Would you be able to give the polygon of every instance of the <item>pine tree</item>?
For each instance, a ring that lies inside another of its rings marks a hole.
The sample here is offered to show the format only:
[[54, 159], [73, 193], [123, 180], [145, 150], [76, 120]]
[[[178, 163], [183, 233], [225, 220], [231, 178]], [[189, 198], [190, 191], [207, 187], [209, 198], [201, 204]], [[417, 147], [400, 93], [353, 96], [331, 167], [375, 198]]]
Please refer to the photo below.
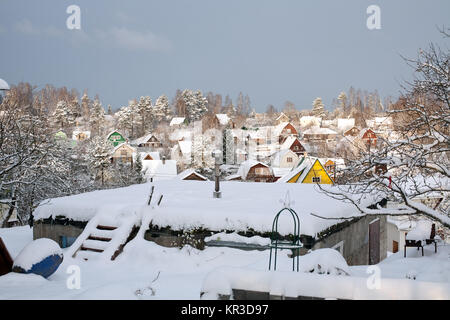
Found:
[[59, 124], [60, 128], [63, 128], [71, 123], [70, 118], [71, 118], [69, 109], [66, 102], [64, 101], [59, 101], [54, 112], [53, 117], [54, 121], [58, 124]]
[[155, 116], [157, 121], [168, 121], [171, 117], [172, 113], [169, 105], [169, 101], [167, 96], [165, 95], [161, 95], [156, 101], [154, 108]]
[[313, 105], [312, 114], [317, 117], [323, 117], [325, 116], [325, 112], [324, 105], [321, 98], [319, 97], [313, 101]]
[[93, 104], [92, 108], [92, 112], [90, 116], [90, 123], [91, 131], [92, 131], [96, 134], [100, 134], [102, 128], [104, 124], [104, 109], [99, 100], [97, 99], [96, 99]]
[[93, 173], [95, 180], [99, 180], [103, 187], [109, 179], [109, 169], [111, 165], [110, 157], [112, 150], [112, 146], [110, 142], [105, 139], [99, 136], [92, 139], [89, 145], [88, 155], [89, 157], [90, 168]]
[[138, 116], [136, 120], [138, 120], [140, 124], [140, 135], [144, 135], [149, 127], [149, 122], [150, 124], [153, 119], [152, 114], [153, 109], [152, 106], [152, 102], [151, 97], [147, 96], [145, 97], [141, 97], [139, 102], [136, 106], [136, 111]]

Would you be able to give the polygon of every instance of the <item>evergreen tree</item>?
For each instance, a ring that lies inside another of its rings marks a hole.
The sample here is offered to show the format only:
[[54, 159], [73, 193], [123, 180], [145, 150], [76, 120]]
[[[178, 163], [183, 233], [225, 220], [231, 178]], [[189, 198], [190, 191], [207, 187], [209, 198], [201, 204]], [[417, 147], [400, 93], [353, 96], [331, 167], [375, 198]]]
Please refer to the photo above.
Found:
[[165, 95], [161, 95], [156, 101], [156, 102], [154, 107], [155, 117], [157, 121], [167, 121], [171, 118], [172, 114], [169, 104], [169, 101], [167, 96]]
[[93, 102], [92, 111], [90, 117], [90, 123], [91, 131], [95, 133], [96, 134], [100, 134], [102, 128], [104, 123], [104, 109], [99, 100], [97, 99]]
[[325, 112], [324, 105], [321, 98], [319, 97], [313, 101], [313, 105], [312, 114], [317, 117], [323, 117], [325, 116]]
[[59, 101], [53, 114], [53, 118], [55, 122], [55, 123], [59, 124], [59, 125], [61, 129], [67, 126], [71, 123], [70, 119], [71, 121], [70, 111], [66, 102], [64, 101]]

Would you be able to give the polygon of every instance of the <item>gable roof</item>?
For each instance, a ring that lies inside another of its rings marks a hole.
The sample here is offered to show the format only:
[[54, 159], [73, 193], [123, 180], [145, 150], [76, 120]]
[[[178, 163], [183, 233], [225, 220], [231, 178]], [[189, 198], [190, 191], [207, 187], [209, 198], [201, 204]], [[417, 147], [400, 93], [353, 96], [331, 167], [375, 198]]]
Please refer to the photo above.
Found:
[[193, 174], [195, 175], [204, 181], [208, 181], [210, 180], [206, 177], [200, 174], [193, 169], [188, 169], [178, 174], [177, 178], [181, 180], [185, 180], [188, 177]]
[[221, 126], [222, 125], [227, 125], [231, 119], [229, 117], [227, 114], [216, 114], [215, 116], [218, 120]]
[[251, 168], [259, 164], [267, 168], [272, 172], [272, 169], [267, 165], [261, 162], [253, 160], [247, 160], [243, 162], [242, 162], [237, 172], [237, 175], [240, 175], [242, 179], [244, 179], [245, 180]]
[[185, 141], [178, 141], [178, 145], [183, 155], [187, 155], [191, 153], [192, 146], [192, 142], [189, 140]]
[[184, 123], [185, 119], [185, 117], [176, 117], [172, 118], [172, 119], [169, 125], [170, 126], [179, 125], [183, 123]]
[[176, 160], [150, 160], [148, 161], [143, 161], [143, 165], [142, 172], [145, 172], [145, 176], [148, 181], [151, 178], [158, 180], [163, 180], [175, 178], [177, 174]]
[[271, 155], [272, 159], [272, 166], [277, 167], [279, 167], [280, 163], [285, 156], [289, 154], [290, 154], [297, 159], [298, 159], [298, 156], [290, 149], [286, 149], [278, 151]]
[[285, 183], [288, 182], [298, 183], [302, 183], [312, 169], [313, 169], [314, 165], [318, 163], [322, 168], [325, 173], [332, 182], [334, 180], [331, 178], [321, 162], [320, 162], [318, 158], [306, 157], [301, 157], [296, 167], [293, 168], [290, 173], [283, 177], [278, 180], [277, 182]]

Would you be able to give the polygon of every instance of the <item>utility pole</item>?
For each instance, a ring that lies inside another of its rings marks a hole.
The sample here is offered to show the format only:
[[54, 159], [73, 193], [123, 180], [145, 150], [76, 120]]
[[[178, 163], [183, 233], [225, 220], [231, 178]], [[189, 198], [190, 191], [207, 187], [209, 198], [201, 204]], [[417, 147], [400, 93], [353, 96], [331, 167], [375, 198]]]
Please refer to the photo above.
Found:
[[222, 152], [219, 150], [217, 150], [213, 152], [212, 155], [215, 159], [215, 190], [213, 193], [213, 197], [216, 198], [220, 198], [222, 197], [220, 189], [220, 185], [219, 181], [220, 175], [220, 166], [222, 163]]

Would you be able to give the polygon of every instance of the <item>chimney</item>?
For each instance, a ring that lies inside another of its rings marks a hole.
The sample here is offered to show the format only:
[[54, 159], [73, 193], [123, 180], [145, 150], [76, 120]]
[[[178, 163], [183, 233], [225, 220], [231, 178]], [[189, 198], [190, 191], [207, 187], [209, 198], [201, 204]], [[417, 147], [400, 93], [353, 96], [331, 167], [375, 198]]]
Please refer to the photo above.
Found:
[[164, 155], [162, 158], [162, 164], [165, 165], [166, 159], [166, 158]]

